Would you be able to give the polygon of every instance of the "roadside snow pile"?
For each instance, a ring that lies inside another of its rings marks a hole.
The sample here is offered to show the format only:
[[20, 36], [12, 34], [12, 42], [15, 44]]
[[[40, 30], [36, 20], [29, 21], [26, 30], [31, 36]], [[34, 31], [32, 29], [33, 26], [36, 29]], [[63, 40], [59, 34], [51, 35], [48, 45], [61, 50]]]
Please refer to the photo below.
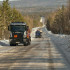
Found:
[[6, 44], [9, 44], [9, 40], [0, 40], [0, 42], [2, 42]]
[[37, 28], [33, 28], [31, 32], [31, 40], [34, 40], [35, 38], [35, 33], [37, 30], [38, 29], [41, 27], [35, 27]]
[[[65, 57], [66, 57], [70, 64], [70, 35], [54, 34], [51, 31], [49, 31], [45, 28], [46, 31], [48, 32], [46, 33], [48, 37], [50, 37], [52, 41], [58, 50], [59, 49], [62, 53], [65, 54], [63, 55]], [[65, 55], [65, 56], [64, 55]]]
[[0, 40], [0, 47], [5, 46], [9, 46], [9, 40]]
[[52, 34], [52, 32], [50, 31], [47, 32], [50, 34]]

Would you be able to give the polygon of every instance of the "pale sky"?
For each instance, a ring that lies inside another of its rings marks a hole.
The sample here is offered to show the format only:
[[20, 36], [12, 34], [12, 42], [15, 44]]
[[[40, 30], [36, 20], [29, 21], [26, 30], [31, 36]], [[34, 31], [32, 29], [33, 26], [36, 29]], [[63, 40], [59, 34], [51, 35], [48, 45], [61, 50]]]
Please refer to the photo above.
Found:
[[[11, 1], [19, 1], [17, 0], [8, 0]], [[2, 1], [4, 0], [0, 0], [1, 1]]]

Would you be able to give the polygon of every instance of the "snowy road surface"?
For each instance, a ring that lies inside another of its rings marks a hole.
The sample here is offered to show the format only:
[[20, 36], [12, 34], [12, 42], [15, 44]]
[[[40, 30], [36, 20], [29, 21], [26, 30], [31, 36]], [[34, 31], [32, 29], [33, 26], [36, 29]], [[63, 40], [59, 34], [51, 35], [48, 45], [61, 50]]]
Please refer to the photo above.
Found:
[[[57, 46], [59, 46], [57, 42], [55, 41], [59, 41], [52, 38], [56, 38], [51, 34], [49, 34], [45, 28], [42, 28], [43, 32], [43, 38], [38, 39], [32, 38], [32, 42], [30, 46], [18, 46], [10, 47], [8, 43], [3, 45], [3, 44], [1, 45], [4, 47], [0, 47], [2, 50], [0, 51], [4, 50], [2, 51], [4, 52], [0, 52], [0, 70], [70, 70], [70, 66], [69, 61], [65, 54], [62, 50], [62, 49]], [[4, 51], [6, 49], [10, 49], [6, 51]], [[33, 31], [33, 33], [32, 36], [34, 33]], [[3, 43], [4, 43], [5, 42], [1, 42]]]

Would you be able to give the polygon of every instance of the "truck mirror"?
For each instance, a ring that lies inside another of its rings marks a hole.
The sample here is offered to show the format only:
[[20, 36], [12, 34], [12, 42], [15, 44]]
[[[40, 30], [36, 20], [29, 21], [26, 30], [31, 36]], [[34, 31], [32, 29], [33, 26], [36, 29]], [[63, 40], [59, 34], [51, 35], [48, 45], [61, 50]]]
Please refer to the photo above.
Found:
[[27, 26], [26, 29], [27, 31], [29, 28], [29, 26]]
[[8, 30], [10, 31], [10, 26], [8, 26]]
[[8, 25], [8, 29], [9, 31], [9, 27]]
[[25, 29], [27, 32], [27, 25]]

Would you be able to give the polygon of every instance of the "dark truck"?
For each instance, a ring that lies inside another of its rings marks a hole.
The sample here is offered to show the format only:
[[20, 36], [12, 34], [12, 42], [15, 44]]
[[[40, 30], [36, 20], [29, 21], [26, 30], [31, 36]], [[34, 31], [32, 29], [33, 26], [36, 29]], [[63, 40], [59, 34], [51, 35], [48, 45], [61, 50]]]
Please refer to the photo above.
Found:
[[31, 42], [31, 37], [29, 37], [31, 36], [27, 37], [28, 25], [27, 27], [26, 23], [22, 22], [13, 22], [8, 26], [8, 30], [10, 31], [9, 43], [10, 41], [10, 46], [15, 46], [19, 44], [20, 43], [24, 44], [24, 46], [29, 45]]

